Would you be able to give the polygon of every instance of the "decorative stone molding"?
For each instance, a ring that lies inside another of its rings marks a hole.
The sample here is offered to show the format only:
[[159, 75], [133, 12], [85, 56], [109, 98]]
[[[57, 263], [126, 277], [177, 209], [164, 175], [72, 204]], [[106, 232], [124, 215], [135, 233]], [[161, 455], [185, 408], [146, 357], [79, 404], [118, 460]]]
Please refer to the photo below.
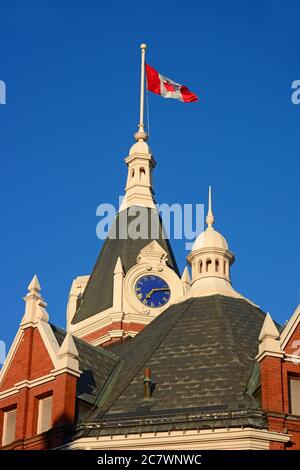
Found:
[[83, 450], [88, 448], [92, 450], [155, 450], [167, 449], [174, 450], [269, 450], [271, 442], [287, 443], [291, 437], [287, 434], [272, 432], [265, 430], [258, 430], [250, 428], [229, 428], [227, 429], [203, 430], [200, 431], [194, 430], [148, 433], [122, 435], [102, 436], [95, 438], [80, 438], [69, 444], [62, 447], [65, 450]]

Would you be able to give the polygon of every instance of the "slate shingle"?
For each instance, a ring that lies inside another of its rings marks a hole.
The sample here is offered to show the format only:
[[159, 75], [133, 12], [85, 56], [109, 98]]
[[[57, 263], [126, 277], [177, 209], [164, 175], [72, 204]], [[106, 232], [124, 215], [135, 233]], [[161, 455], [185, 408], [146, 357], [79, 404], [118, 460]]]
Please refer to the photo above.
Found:
[[[246, 391], [258, 345], [258, 338], [265, 316], [262, 311], [245, 300], [215, 295], [201, 298], [192, 298], [170, 307], [127, 344], [115, 346], [109, 349], [118, 353], [121, 359], [121, 365], [119, 372], [109, 390], [109, 394], [102, 395], [97, 402], [99, 408], [89, 418], [89, 423], [109, 423], [113, 427], [116, 422], [120, 433], [128, 421], [130, 427], [136, 419], [152, 419], [159, 427], [164, 420], [184, 414], [188, 416], [205, 414], [207, 422], [215, 414], [214, 422], [224, 425], [225, 421], [242, 424], [253, 423], [257, 426], [263, 426], [263, 414], [252, 396]], [[150, 400], [143, 400], [143, 371], [148, 366], [152, 372], [153, 392]], [[192, 426], [193, 418], [189, 418], [189, 426]], [[201, 420], [202, 426], [205, 421], [202, 416]], [[198, 418], [194, 418], [194, 427]], [[235, 420], [231, 417], [237, 413]]]

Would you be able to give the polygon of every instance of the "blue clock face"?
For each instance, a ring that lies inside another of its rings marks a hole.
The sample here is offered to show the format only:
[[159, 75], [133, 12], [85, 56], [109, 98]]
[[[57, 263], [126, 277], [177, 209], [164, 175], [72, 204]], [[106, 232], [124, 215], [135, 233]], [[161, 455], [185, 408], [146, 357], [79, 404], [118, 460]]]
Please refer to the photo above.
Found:
[[135, 292], [140, 302], [149, 307], [154, 308], [158, 308], [164, 305], [169, 301], [170, 297], [170, 289], [167, 283], [161, 278], [157, 276], [153, 275], [145, 275], [138, 280], [135, 286]]

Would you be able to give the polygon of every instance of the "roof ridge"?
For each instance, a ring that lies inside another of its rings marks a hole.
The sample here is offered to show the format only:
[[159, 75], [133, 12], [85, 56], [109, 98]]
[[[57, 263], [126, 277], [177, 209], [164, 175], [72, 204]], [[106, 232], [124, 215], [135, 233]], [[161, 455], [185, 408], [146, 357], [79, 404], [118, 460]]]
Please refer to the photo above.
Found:
[[[226, 311], [227, 314], [225, 315], [227, 327], [230, 329], [231, 333], [230, 337], [230, 341], [226, 340], [227, 345], [229, 346], [229, 350], [233, 360], [234, 359], [237, 360], [239, 364], [240, 367], [238, 367], [237, 369], [237, 373], [241, 374], [240, 369], [241, 366], [242, 369], [244, 365], [240, 358], [239, 354], [237, 354], [238, 349], [237, 346], [235, 335], [232, 327], [232, 323], [229, 319], [229, 315], [228, 314], [229, 310], [228, 308], [227, 297], [225, 296], [221, 296], [220, 294], [221, 300], [221, 304], [215, 306], [216, 310], [216, 311], [221, 309]], [[247, 387], [251, 373], [253, 368], [252, 364], [252, 368], [246, 380], [244, 393], [247, 393]], [[257, 313], [264, 313], [259, 308], [255, 307], [257, 311]], [[247, 299], [235, 299], [240, 302], [241, 301], [243, 302]], [[255, 357], [253, 360], [253, 365], [255, 362]], [[233, 349], [236, 353], [234, 356], [233, 351]], [[224, 342], [224, 337], [223, 340]]]

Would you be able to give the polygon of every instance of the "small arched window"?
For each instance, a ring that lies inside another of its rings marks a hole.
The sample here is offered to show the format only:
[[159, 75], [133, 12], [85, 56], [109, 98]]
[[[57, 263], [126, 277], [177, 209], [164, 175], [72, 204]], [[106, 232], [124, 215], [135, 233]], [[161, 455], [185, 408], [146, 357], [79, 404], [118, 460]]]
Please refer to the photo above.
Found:
[[141, 182], [145, 182], [145, 177], [146, 175], [145, 168], [140, 168], [140, 180]]
[[202, 272], [202, 268], [203, 264], [201, 260], [199, 263], [199, 271], [200, 275]]
[[225, 275], [226, 273], [226, 261], [224, 261], [223, 267], [223, 271]]
[[135, 172], [135, 171], [133, 168], [131, 171], [131, 178], [134, 178]]
[[217, 258], [215, 261], [215, 271], [218, 272], [219, 272], [219, 261]]
[[206, 260], [206, 272], [211, 272], [212, 267], [212, 263], [211, 259], [207, 259], [209, 260]]

